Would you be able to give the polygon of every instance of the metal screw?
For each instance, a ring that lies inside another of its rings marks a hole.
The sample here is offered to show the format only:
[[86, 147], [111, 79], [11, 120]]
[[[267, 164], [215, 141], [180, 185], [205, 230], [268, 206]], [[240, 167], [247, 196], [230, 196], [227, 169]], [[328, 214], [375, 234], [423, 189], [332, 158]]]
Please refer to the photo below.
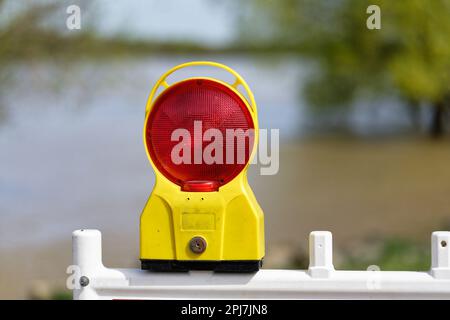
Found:
[[85, 276], [81, 276], [79, 282], [82, 287], [85, 287], [89, 285], [89, 278]]
[[189, 245], [191, 251], [198, 254], [202, 253], [206, 250], [207, 244], [205, 239], [201, 237], [195, 237], [191, 239]]

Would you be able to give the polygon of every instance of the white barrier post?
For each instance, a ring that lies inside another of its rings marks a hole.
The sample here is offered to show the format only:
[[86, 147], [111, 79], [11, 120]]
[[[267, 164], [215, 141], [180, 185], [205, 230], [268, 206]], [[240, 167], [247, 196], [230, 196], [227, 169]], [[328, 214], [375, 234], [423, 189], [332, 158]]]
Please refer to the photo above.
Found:
[[102, 262], [102, 249], [101, 232], [97, 230], [82, 229], [72, 232], [72, 240], [73, 262], [74, 266], [78, 268], [79, 278], [75, 280], [73, 294], [73, 299], [99, 299], [98, 288], [113, 284], [128, 285], [126, 278], [120, 271], [112, 269], [105, 268]]
[[435, 278], [442, 279], [450, 279], [450, 232], [441, 231], [437, 231], [432, 233], [431, 241], [432, 243], [431, 247], [432, 253], [432, 262], [431, 273]]
[[315, 231], [310, 233], [309, 240], [309, 250], [310, 262], [308, 272], [313, 278], [328, 278], [334, 270], [333, 261], [332, 234], [328, 231]]

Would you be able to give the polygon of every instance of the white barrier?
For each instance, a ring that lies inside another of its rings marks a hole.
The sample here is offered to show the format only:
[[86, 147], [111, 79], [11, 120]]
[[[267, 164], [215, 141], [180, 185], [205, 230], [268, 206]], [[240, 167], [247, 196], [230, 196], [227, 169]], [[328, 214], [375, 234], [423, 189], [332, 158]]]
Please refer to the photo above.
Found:
[[345, 271], [335, 270], [332, 261], [332, 236], [330, 232], [318, 231], [310, 233], [310, 265], [308, 270], [269, 270], [263, 269], [258, 272], [249, 274], [229, 274], [206, 271], [193, 271], [185, 273], [159, 273], [134, 269], [111, 269], [103, 266], [102, 259], [101, 233], [97, 230], [78, 230], [73, 232], [73, 264], [79, 268], [75, 280], [74, 299], [450, 299], [450, 232], [439, 231], [432, 234], [431, 240], [432, 260], [430, 272], [378, 271]]

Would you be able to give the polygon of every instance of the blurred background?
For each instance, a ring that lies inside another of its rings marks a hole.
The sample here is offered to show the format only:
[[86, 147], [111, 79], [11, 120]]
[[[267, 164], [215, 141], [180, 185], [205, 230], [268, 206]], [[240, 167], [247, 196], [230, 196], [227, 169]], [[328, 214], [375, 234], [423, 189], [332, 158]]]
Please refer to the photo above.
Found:
[[[384, 270], [428, 270], [430, 263], [429, 241], [432, 230], [450, 230], [450, 0], [375, 1], [355, 0], [276, 1], [272, 0], [228, 1], [197, 0], [185, 1], [96, 0], [92, 1], [24, 1], [0, 0], [0, 298], [71, 298], [65, 286], [67, 266], [71, 264], [71, 231], [80, 228], [96, 228], [103, 232], [104, 264], [111, 267], [138, 267], [139, 216], [154, 183], [154, 175], [146, 156], [141, 137], [146, 99], [153, 84], [164, 71], [182, 62], [205, 59], [225, 63], [238, 71], [249, 83], [257, 99], [261, 128], [280, 128], [280, 169], [277, 175], [261, 176], [257, 165], [250, 168], [250, 183], [265, 213], [266, 225], [266, 268], [307, 268], [308, 232], [315, 230], [333, 231], [336, 268], [365, 269], [374, 263]], [[368, 30], [366, 7], [376, 3], [381, 9], [381, 29]], [[81, 29], [69, 30], [66, 25], [67, 7], [74, 4], [81, 8]]]

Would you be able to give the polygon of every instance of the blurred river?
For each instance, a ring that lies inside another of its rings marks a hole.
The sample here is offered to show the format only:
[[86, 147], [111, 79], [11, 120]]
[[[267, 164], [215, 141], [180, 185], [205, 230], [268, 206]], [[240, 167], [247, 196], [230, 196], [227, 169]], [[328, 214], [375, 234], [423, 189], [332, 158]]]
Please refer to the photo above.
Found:
[[[101, 229], [118, 228], [137, 231], [140, 212], [152, 188], [154, 176], [145, 154], [141, 136], [146, 99], [153, 84], [163, 72], [186, 59], [153, 57], [143, 60], [92, 62], [77, 63], [68, 65], [44, 63], [32, 64], [14, 68], [13, 85], [4, 92], [2, 101], [7, 118], [0, 126], [1, 171], [0, 176], [0, 248], [5, 248], [28, 242], [50, 241], [63, 236], [67, 237], [73, 229], [84, 227], [96, 227]], [[298, 107], [298, 82], [301, 77], [301, 68], [291, 60], [270, 65], [260, 60], [217, 57], [217, 60], [230, 65], [240, 72], [251, 85], [257, 98], [260, 111], [260, 126], [266, 128], [281, 128], [281, 141], [297, 136], [302, 109]], [[216, 72], [217, 76], [229, 79], [228, 75]], [[178, 78], [188, 74], [184, 71]]]
[[[125, 232], [137, 232], [140, 212], [152, 188], [154, 176], [146, 157], [141, 137], [145, 103], [152, 85], [164, 71], [179, 63], [202, 58], [182, 59], [177, 57], [167, 58], [157, 56], [139, 60], [113, 60], [67, 64], [59, 63], [32, 63], [13, 68], [13, 83], [4, 93], [1, 101], [7, 117], [0, 126], [0, 168], [0, 249], [30, 242], [50, 241], [69, 234], [74, 228], [93, 227], [107, 230], [119, 228]], [[277, 60], [249, 57], [217, 56], [215, 60], [228, 64], [240, 72], [253, 89], [259, 108], [260, 127], [265, 128], [280, 128], [280, 142], [285, 145], [314, 130], [300, 94], [301, 82], [307, 74], [304, 67], [294, 58], [287, 57]], [[391, 122], [401, 127], [409, 124], [396, 104], [373, 108], [360, 104], [349, 116], [352, 130], [360, 133], [380, 127], [386, 130]], [[187, 71], [178, 73], [173, 81], [192, 74]], [[212, 74], [231, 81], [228, 75], [214, 71]], [[270, 176], [263, 179], [270, 183]]]

